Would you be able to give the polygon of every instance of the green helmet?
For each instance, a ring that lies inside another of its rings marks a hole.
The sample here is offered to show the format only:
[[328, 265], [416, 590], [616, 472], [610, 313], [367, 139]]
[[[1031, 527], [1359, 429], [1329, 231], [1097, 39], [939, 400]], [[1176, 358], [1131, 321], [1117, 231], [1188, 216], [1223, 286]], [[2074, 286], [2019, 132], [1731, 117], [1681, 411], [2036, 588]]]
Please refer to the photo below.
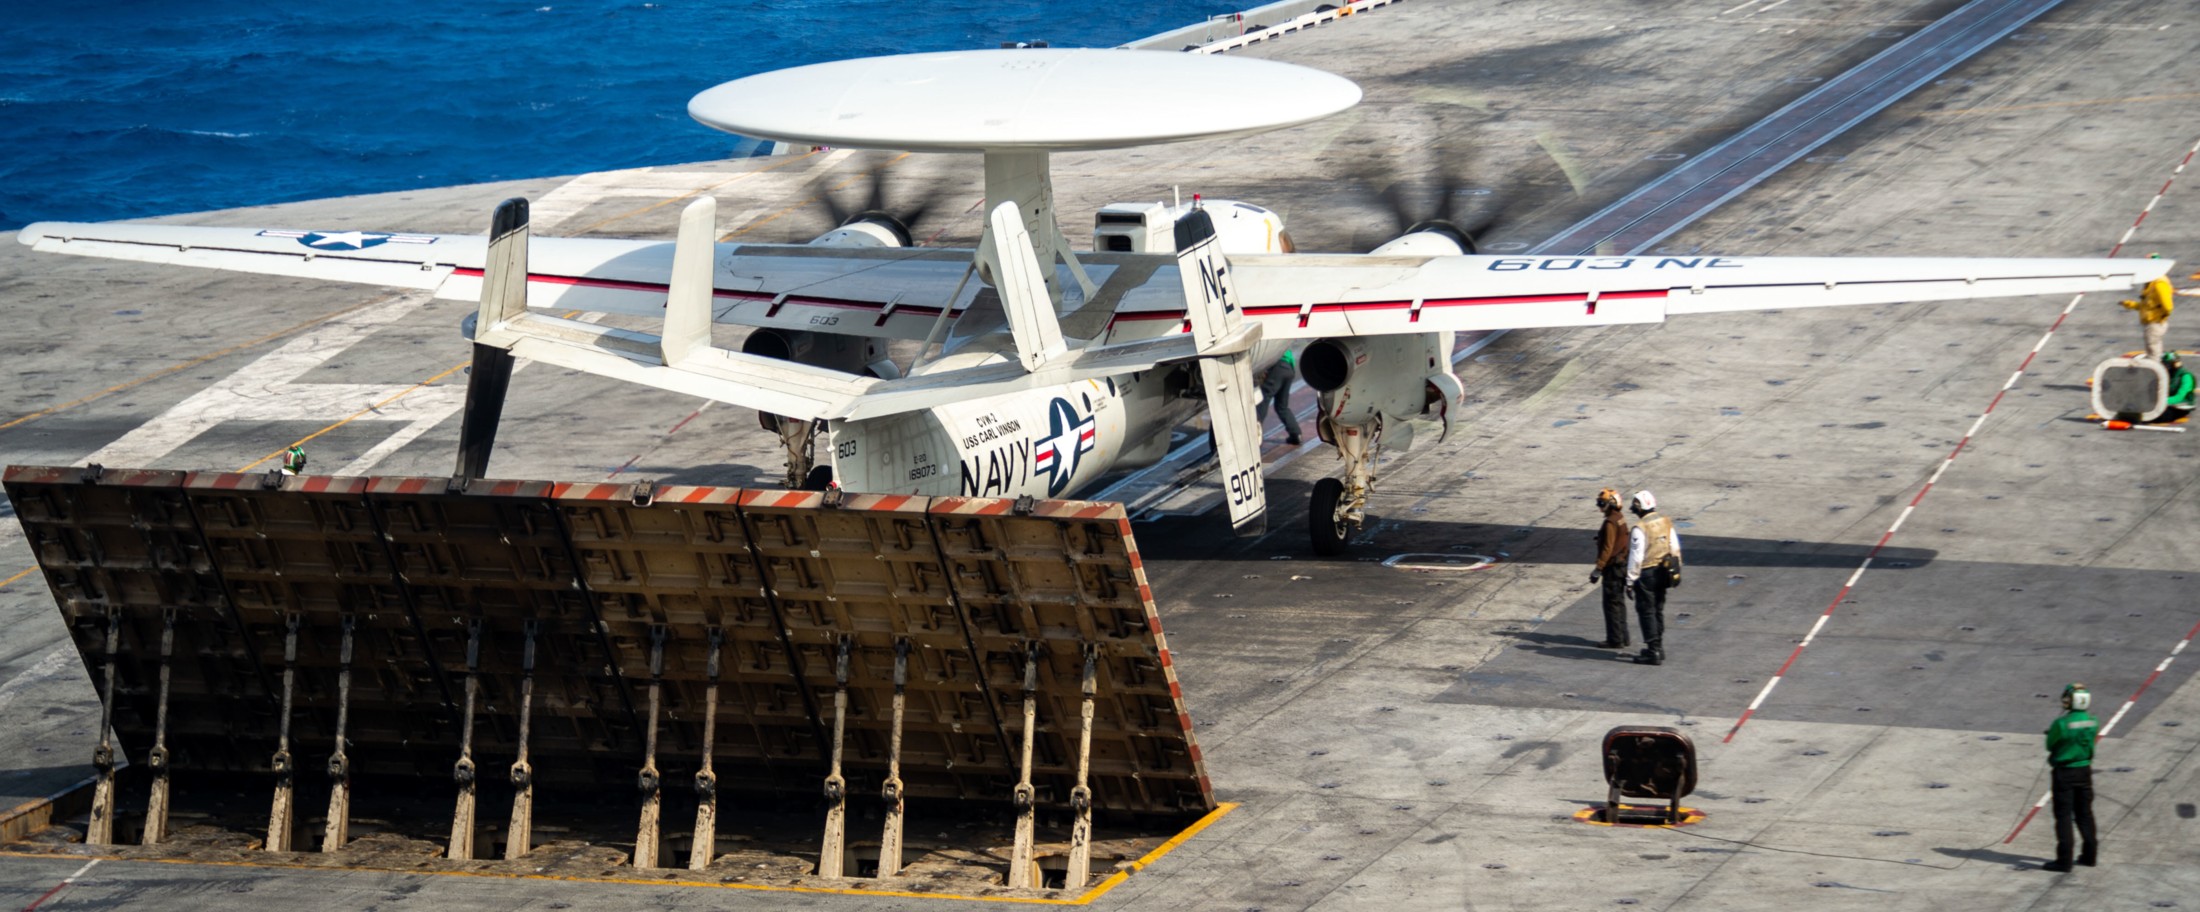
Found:
[[2181, 357], [2179, 353], [2175, 351], [2167, 351], [2161, 357], [2161, 362], [2166, 365], [2175, 365], [2181, 362]]

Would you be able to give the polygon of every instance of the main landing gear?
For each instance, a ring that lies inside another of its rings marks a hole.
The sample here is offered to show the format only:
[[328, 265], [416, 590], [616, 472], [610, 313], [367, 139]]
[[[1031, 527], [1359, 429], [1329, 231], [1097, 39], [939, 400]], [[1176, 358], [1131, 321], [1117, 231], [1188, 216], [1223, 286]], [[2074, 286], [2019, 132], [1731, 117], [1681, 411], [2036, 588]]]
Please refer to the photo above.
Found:
[[1313, 486], [1309, 510], [1309, 528], [1312, 550], [1320, 556], [1334, 556], [1344, 553], [1348, 538], [1364, 524], [1367, 499], [1373, 484], [1372, 468], [1381, 432], [1380, 417], [1367, 425], [1341, 425], [1324, 416], [1316, 420], [1320, 438], [1334, 446], [1345, 463], [1344, 478], [1322, 478]]
[[1309, 527], [1313, 552], [1319, 555], [1330, 556], [1342, 553], [1353, 526], [1344, 518], [1344, 482], [1335, 478], [1321, 478], [1313, 486], [1309, 514]]

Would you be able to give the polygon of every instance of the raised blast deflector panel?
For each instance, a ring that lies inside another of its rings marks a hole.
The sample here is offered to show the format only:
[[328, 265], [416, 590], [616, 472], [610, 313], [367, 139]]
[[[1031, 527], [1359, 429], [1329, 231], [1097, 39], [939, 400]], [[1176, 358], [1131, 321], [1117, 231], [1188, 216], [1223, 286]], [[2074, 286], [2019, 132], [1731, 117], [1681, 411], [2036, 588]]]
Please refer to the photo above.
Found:
[[851, 795], [876, 795], [886, 773], [896, 647], [909, 650], [901, 772], [910, 796], [1008, 802], [1019, 774], [1025, 658], [1039, 656], [1033, 781], [1040, 804], [1065, 807], [1075, 780], [1086, 650], [1097, 660], [1091, 778], [1096, 808], [1171, 815], [1215, 806], [1129, 529], [1119, 504], [1043, 501], [1020, 514], [1008, 500], [854, 495], [830, 506], [822, 493], [699, 487], [478, 481], [451, 492], [445, 479], [324, 477], [9, 467], [4, 485], [94, 681], [104, 680], [108, 620], [118, 627], [114, 721], [123, 754], [140, 763], [154, 743], [162, 626], [175, 612], [167, 738], [177, 769], [269, 770], [279, 728], [285, 640], [293, 616], [298, 625], [290, 741], [299, 774], [317, 779], [334, 746], [343, 623], [354, 625], [348, 759], [357, 772], [412, 775], [448, 788], [458, 749], [469, 642], [479, 630], [473, 758], [494, 788], [517, 753], [517, 704], [530, 629], [537, 647], [529, 749], [537, 781], [628, 790], [643, 759], [652, 648], [663, 639], [663, 708], [656, 761], [668, 786], [683, 787], [698, 766], [712, 642], [720, 647], [714, 764], [722, 789], [817, 795], [828, 768], [836, 660], [844, 640], [850, 653], [845, 769]]

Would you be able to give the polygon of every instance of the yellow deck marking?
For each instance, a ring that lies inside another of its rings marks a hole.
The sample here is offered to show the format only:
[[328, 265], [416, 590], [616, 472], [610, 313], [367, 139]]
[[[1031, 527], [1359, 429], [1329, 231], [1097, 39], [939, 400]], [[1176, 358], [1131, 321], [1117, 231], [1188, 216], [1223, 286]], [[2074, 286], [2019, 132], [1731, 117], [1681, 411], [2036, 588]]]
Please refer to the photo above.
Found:
[[[1240, 805], [1226, 801], [1178, 834], [1076, 898], [1015, 897], [867, 889], [735, 883], [674, 879], [601, 877], [473, 871], [437, 871], [414, 869], [387, 869], [386, 874], [454, 876], [671, 887], [724, 888], [760, 891], [1048, 905], [1087, 905], [1124, 881], [1129, 875], [1157, 861]], [[79, 853], [0, 852], [0, 857], [43, 858], [94, 858], [107, 860], [220, 867], [270, 868], [326, 871], [339, 874], [385, 871], [381, 869], [365, 869], [266, 861], [198, 861], [185, 859], [145, 858]]]
[[[300, 446], [369, 414], [376, 412], [379, 408], [407, 395], [428, 387], [438, 381], [468, 366], [471, 360], [452, 366], [423, 381], [417, 383], [294, 442], [291, 446]], [[242, 473], [280, 457], [287, 451], [287, 447], [252, 462], [235, 471]]]
[[[1617, 823], [1604, 821], [1598, 818], [1605, 809], [1602, 805], [1576, 812], [1573, 816], [1574, 820], [1594, 826], [1637, 828], [1656, 828], [1669, 829], [1697, 824], [1708, 816], [1698, 809], [1680, 807], [1681, 821], [1677, 824], [1669, 822], [1657, 823]], [[1662, 816], [1668, 812], [1667, 805], [1636, 805], [1621, 803], [1621, 813], [1636, 812], [1653, 812]]]

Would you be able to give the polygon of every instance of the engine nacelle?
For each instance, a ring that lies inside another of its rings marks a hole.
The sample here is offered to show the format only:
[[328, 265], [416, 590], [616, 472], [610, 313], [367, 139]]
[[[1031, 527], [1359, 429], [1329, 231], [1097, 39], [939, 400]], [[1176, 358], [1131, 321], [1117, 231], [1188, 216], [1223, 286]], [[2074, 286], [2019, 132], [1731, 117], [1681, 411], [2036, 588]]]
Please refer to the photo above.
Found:
[[[765, 328], [753, 331], [742, 343], [741, 350], [744, 354], [789, 361], [855, 374], [866, 374], [886, 379], [899, 377], [899, 369], [886, 354], [883, 343], [878, 340], [846, 335]], [[759, 422], [766, 431], [780, 431], [780, 416], [759, 411]]]
[[885, 356], [877, 341], [855, 336], [766, 328], [753, 331], [742, 344], [742, 353], [857, 374], [865, 374], [872, 362]]
[[1323, 338], [1308, 344], [1296, 359], [1302, 379], [1320, 394], [1324, 419], [1342, 425], [1367, 426], [1381, 419], [1396, 422], [1427, 416], [1449, 421], [1451, 407], [1463, 396], [1463, 383], [1451, 372], [1449, 357], [1453, 342], [1452, 332], [1399, 335]]
[[811, 240], [808, 245], [847, 248], [901, 248], [914, 246], [914, 239], [910, 229], [900, 218], [884, 212], [866, 211], [852, 217], [838, 227]]
[[1421, 256], [1451, 256], [1476, 254], [1477, 249], [1473, 239], [1458, 224], [1442, 219], [1429, 219], [1412, 225], [1402, 234], [1370, 251], [1371, 255]]

